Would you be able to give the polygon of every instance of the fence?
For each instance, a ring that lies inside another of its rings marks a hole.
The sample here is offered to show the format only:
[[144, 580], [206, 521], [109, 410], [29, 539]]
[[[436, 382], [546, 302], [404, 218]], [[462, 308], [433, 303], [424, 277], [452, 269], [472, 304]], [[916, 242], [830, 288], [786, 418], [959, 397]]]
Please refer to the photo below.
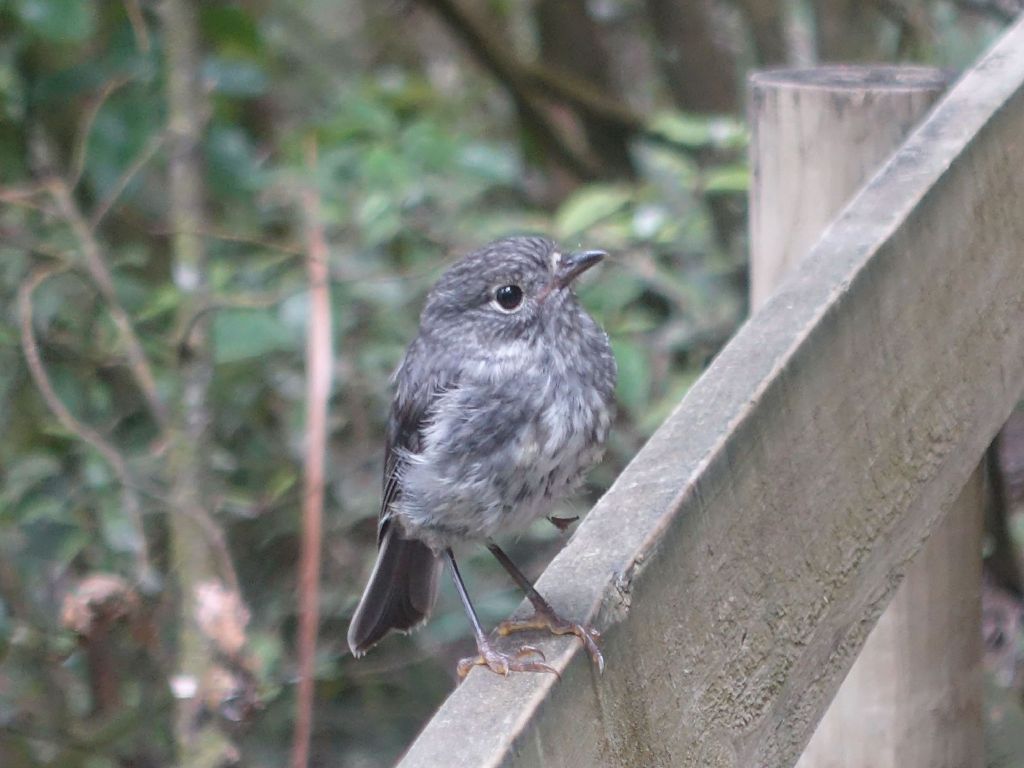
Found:
[[806, 258], [740, 331], [596, 506], [538, 584], [562, 614], [587, 619], [603, 631], [607, 670], [598, 675], [575, 639], [551, 638], [540, 644], [562, 676], [519, 674], [505, 679], [477, 670], [452, 694], [410, 749], [400, 766], [684, 766], [781, 768], [795, 764], [912, 559], [963, 489], [1024, 387], [1024, 20], [958, 82], [925, 121], [835, 221]]

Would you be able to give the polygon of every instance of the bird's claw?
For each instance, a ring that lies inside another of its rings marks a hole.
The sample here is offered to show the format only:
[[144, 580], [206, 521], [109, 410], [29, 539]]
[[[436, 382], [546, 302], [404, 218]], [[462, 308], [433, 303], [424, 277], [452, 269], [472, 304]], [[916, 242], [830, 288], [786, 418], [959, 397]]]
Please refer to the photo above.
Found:
[[[550, 672], [560, 679], [560, 675], [558, 671], [545, 663], [546, 657], [540, 649], [531, 645], [524, 645], [511, 654], [502, 653], [488, 644], [478, 648], [479, 652], [477, 656], [464, 658], [458, 662], [457, 671], [460, 678], [465, 678], [474, 666], [484, 666], [494, 673], [507, 677], [510, 672]], [[541, 661], [526, 661], [529, 656], [539, 656]]]
[[565, 635], [572, 634], [579, 638], [592, 661], [600, 673], [604, 671], [604, 658], [598, 644], [601, 638], [600, 632], [594, 628], [564, 619], [552, 612], [538, 610], [531, 616], [524, 619], [512, 619], [501, 622], [495, 629], [499, 636], [507, 636], [515, 632], [538, 630], [545, 630], [557, 635]]

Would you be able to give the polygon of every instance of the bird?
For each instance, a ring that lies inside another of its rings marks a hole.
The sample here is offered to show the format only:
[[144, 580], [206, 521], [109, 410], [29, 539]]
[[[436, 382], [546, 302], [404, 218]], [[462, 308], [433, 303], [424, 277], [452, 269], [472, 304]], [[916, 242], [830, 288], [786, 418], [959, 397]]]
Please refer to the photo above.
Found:
[[[506, 677], [511, 672], [554, 672], [539, 649], [529, 644], [505, 653], [485, 632], [470, 599], [452, 550], [456, 545], [483, 543], [526, 595], [535, 612], [527, 619], [503, 621], [495, 630], [500, 637], [527, 629], [577, 635], [599, 671], [605, 666], [596, 629], [560, 617], [495, 541], [495, 536], [517, 532], [551, 511], [555, 502], [577, 490], [585, 475], [602, 457], [615, 412], [616, 364], [607, 334], [583, 308], [573, 290], [576, 279], [608, 255], [600, 250], [565, 251], [545, 236], [515, 236], [492, 242], [451, 264], [428, 293], [415, 336], [392, 378], [393, 396], [386, 434], [382, 495], [378, 521], [376, 562], [349, 626], [347, 641], [354, 656], [359, 657], [391, 631], [409, 632], [427, 620], [435, 601], [441, 567], [446, 564], [474, 633], [478, 653], [457, 663], [460, 678], [479, 665]], [[560, 528], [570, 523], [564, 518], [549, 518]]]

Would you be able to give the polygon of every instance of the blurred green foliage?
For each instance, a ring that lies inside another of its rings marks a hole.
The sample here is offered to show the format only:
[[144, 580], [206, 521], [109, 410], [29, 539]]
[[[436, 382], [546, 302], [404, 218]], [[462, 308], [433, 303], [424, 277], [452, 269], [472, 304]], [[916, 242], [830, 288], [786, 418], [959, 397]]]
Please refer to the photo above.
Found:
[[[620, 412], [608, 459], [563, 514], [582, 513], [672, 408], [745, 314], [743, 214], [745, 131], [737, 119], [660, 110], [631, 146], [637, 177], [570, 184], [562, 195], [537, 194], [538, 167], [516, 124], [515, 111], [488, 77], [453, 50], [442, 29], [406, 8], [380, 10], [370, 2], [200, 3], [203, 80], [208, 99], [204, 146], [213, 350], [215, 371], [209, 394], [213, 418], [206, 493], [214, 520], [223, 528], [251, 615], [247, 638], [264, 707], [245, 723], [230, 725], [246, 766], [284, 765], [291, 738], [304, 383], [303, 357], [308, 306], [298, 191], [311, 184], [319, 191], [330, 249], [335, 352], [314, 747], [317, 765], [389, 765], [452, 685], [454, 661], [473, 647], [464, 616], [446, 592], [431, 623], [413, 636], [391, 638], [358, 663], [347, 655], [344, 631], [372, 559], [389, 377], [413, 333], [425, 291], [448, 262], [490, 238], [517, 231], [547, 231], [569, 246], [602, 247], [613, 256], [581, 289], [582, 300], [610, 333], [620, 369]], [[161, 481], [166, 449], [128, 372], [114, 321], [82, 266], [82, 241], [48, 196], [31, 187], [51, 169], [70, 179], [85, 217], [106, 213], [93, 232], [165, 394], [175, 391], [180, 362], [179, 294], [171, 275], [167, 205], [165, 72], [160, 22], [148, 3], [81, 0], [0, 1], [0, 388], [0, 764], [7, 766], [171, 765], [175, 571], [168, 547], [167, 492]], [[111, 631], [109, 646], [119, 668], [117, 712], [98, 717], [88, 654], [62, 616], [62, 606], [85, 576], [118, 573], [141, 600], [140, 620]], [[25, 366], [18, 293], [35, 269], [64, 265], [35, 292], [30, 321], [56, 395], [76, 419], [98, 431], [122, 454], [139, 485], [144, 528], [141, 532], [125, 506], [120, 479], [103, 456], [55, 418]], [[487, 556], [467, 551], [468, 580], [487, 624], [505, 616], [520, 600]], [[510, 551], [534, 574], [561, 543], [557, 531], [542, 521], [513, 544]], [[303, 164], [303, 146], [313, 136], [320, 149], [315, 174]], [[154, 561], [157, 579], [138, 571], [143, 547]], [[509, 3], [503, 12], [521, 22], [529, 14], [525, 3]]]

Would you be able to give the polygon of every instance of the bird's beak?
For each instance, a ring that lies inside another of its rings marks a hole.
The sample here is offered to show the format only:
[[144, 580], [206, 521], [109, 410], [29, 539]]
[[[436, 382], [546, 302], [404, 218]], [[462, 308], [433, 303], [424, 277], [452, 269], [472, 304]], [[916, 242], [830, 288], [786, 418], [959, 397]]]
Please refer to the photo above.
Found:
[[567, 287], [581, 274], [602, 260], [608, 254], [598, 250], [572, 252], [562, 257], [555, 276], [554, 287], [560, 289]]

